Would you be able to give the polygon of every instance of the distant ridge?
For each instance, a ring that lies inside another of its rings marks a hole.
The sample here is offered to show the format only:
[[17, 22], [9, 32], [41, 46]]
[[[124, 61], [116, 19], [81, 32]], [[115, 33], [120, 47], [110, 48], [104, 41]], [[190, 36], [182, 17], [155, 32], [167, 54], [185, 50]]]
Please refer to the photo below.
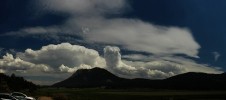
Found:
[[53, 85], [53, 87], [63, 87], [84, 88], [96, 87], [115, 88], [141, 88], [162, 89], [169, 89], [198, 90], [226, 90], [226, 84], [225, 86], [226, 80], [226, 75], [225, 73], [221, 74], [213, 74], [199, 73], [191, 72], [178, 75], [166, 79], [160, 80], [139, 79], [129, 79], [121, 78], [115, 75], [104, 69], [98, 68], [95, 68], [91, 69], [81, 69], [75, 72], [72, 76], [67, 79]]
[[32, 92], [37, 89], [37, 85], [33, 84], [33, 83], [26, 80], [22, 77], [15, 76], [15, 74], [13, 74], [10, 76], [8, 76], [2, 73], [0, 73], [0, 92], [6, 92], [15, 91], [30, 90], [28, 91]]
[[216, 90], [214, 89], [221, 90], [226, 90], [226, 75], [225, 73], [219, 74], [213, 74], [201, 73], [190, 72], [186, 73], [174, 76], [164, 80], [168, 85], [170, 88], [179, 89], [183, 88], [188, 89], [197, 89], [212, 90]]

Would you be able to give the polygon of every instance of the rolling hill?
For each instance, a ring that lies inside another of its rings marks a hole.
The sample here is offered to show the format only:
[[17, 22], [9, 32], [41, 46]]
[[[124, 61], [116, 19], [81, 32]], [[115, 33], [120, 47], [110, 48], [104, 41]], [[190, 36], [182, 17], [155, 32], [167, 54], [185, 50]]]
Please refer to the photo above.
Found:
[[15, 74], [13, 74], [10, 76], [8, 76], [2, 73], [0, 73], [0, 92], [4, 92], [17, 91], [27, 90], [31, 92], [37, 89], [38, 86], [34, 84], [33, 83], [26, 80], [22, 77], [15, 76]]
[[141, 88], [162, 89], [170, 89], [191, 90], [225, 90], [226, 88], [225, 84], [226, 82], [226, 75], [225, 73], [221, 74], [213, 74], [199, 73], [191, 72], [178, 75], [166, 79], [160, 80], [139, 79], [129, 79], [121, 78], [115, 75], [104, 69], [98, 68], [94, 68], [92, 69], [81, 69], [75, 72], [72, 76], [67, 79], [55, 84], [53, 84], [53, 87], [63, 87], [84, 88], [95, 87], [116, 88]]

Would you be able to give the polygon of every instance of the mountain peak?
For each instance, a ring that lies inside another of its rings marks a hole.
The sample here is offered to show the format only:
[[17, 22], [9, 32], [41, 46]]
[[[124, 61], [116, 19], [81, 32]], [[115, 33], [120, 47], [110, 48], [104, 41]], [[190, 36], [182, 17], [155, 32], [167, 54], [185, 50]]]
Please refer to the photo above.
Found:
[[123, 80], [123, 78], [121, 78], [117, 76], [116, 76], [105, 69], [100, 68], [96, 67], [95, 68], [89, 69], [80, 69], [75, 72], [72, 76], [65, 80], [61, 82], [55, 84], [52, 86], [58, 86], [56, 87], [62, 86], [70, 87], [72, 86], [76, 86], [74, 85], [81, 87], [94, 87], [98, 86], [111, 84], [117, 81]]
[[86, 80], [97, 81], [111, 79], [116, 79], [120, 78], [114, 75], [108, 71], [104, 69], [96, 67], [95, 68], [89, 69], [80, 69], [75, 72], [70, 78], [73, 78], [79, 80], [77, 79], [82, 80]]
[[[89, 69], [80, 69], [75, 72], [72, 76], [73, 77], [74, 77], [87, 74], [96, 74], [107, 73], [108, 71], [104, 69], [96, 67], [95, 68]], [[109, 71], [109, 73], [110, 73], [110, 72]]]
[[91, 69], [81, 69], [76, 71], [72, 76], [65, 80], [55, 84], [52, 86], [59, 87], [66, 87], [81, 88], [98, 87], [119, 88], [142, 88], [163, 89], [179, 89], [198, 90], [196, 89], [204, 90], [208, 89], [217, 90], [222, 90], [226, 89], [226, 86], [224, 85], [226, 81], [226, 77], [225, 73], [223, 74], [213, 74], [201, 73], [191, 72], [178, 75], [172, 77], [167, 79], [159, 80], [139, 79], [126, 79], [116, 76], [105, 69], [99, 68], [95, 68]]

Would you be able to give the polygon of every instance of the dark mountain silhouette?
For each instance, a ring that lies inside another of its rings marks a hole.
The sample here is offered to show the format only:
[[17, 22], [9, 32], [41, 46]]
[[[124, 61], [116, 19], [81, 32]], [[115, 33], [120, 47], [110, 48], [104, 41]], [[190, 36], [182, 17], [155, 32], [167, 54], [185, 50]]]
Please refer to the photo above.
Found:
[[26, 80], [22, 77], [18, 77], [14, 75], [16, 74], [12, 74], [11, 76], [8, 76], [2, 73], [0, 73], [0, 92], [5, 92], [16, 91], [29, 90], [31, 92], [37, 89], [37, 86], [31, 82], [30, 82]]
[[214, 90], [214, 89], [221, 90], [226, 90], [226, 84], [225, 86], [226, 80], [226, 75], [225, 73], [221, 74], [215, 74], [199, 73], [190, 72], [188, 73], [182, 74], [175, 76], [169, 78], [164, 80], [168, 85], [168, 88], [181, 89], [185, 88], [188, 89], [197, 89]]
[[162, 89], [170, 89], [191, 90], [226, 90], [226, 85], [224, 85], [226, 82], [226, 75], [225, 73], [221, 74], [213, 74], [199, 73], [191, 72], [182, 74], [165, 79], [161, 80], [138, 79], [129, 79], [121, 78], [117, 76], [114, 75], [108, 71], [104, 69], [98, 68], [94, 68], [92, 69], [81, 69], [75, 72], [72, 76], [65, 80], [60, 82], [53, 85], [55, 87], [66, 87], [83, 88], [96, 87], [117, 88], [141, 88]]
[[108, 86], [112, 86], [116, 84], [121, 81], [125, 80], [125, 79], [118, 77], [114, 75], [108, 71], [104, 69], [98, 68], [94, 68], [92, 69], [81, 69], [75, 72], [72, 76], [65, 80], [61, 82], [55, 84], [52, 86], [63, 87], [95, 87]]

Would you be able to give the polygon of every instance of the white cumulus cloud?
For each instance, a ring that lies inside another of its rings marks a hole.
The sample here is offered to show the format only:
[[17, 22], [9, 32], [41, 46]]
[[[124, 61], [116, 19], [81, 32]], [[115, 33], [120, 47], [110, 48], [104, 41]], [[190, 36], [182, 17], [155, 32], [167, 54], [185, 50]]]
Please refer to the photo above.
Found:
[[3, 55], [3, 59], [0, 59], [0, 68], [1, 70], [10, 71], [18, 71], [25, 72], [29, 71], [34, 72], [39, 72], [43, 71], [46, 72], [50, 70], [49, 67], [43, 64], [36, 64], [29, 62], [23, 60], [18, 57], [16, 58], [13, 57], [13, 55], [7, 53], [4, 57]]
[[67, 72], [65, 73], [69, 72], [67, 73], [73, 73], [77, 71], [79, 69], [90, 69], [94, 67], [89, 65], [83, 64], [82, 64], [78, 67], [71, 68], [63, 65], [63, 63], [59, 68], [60, 71], [63, 72]]
[[[216, 68], [211, 68], [210, 66], [202, 64], [198, 64], [195, 62], [191, 60], [185, 58], [169, 57], [165, 57], [155, 58], [155, 57], [146, 62], [140, 61], [134, 61], [122, 60], [121, 57], [120, 50], [118, 47], [114, 47], [108, 46], [104, 48], [104, 55], [106, 63], [106, 68], [115, 74], [122, 77], [129, 78], [141, 78], [156, 79], [160, 79], [165, 78], [179, 74], [189, 72], [195, 72], [214, 73], [222, 73], [222, 71], [221, 71]], [[143, 57], [148, 60], [150, 58], [148, 58], [144, 56]], [[138, 55], [140, 59], [142, 56]], [[134, 57], [135, 55], [131, 56]]]
[[[1, 72], [9, 73], [15, 72], [20, 75], [25, 76], [29, 75], [32, 76], [41, 76], [56, 77], [56, 79], [64, 79], [79, 69], [90, 69], [96, 67], [104, 68], [117, 75], [121, 77], [128, 78], [138, 78], [159, 79], [166, 78], [175, 75], [187, 72], [196, 72], [217, 73], [221, 73], [221, 70], [204, 64], [198, 64], [191, 60], [181, 57], [182, 58], [168, 56], [158, 57], [152, 56], [148, 57], [139, 55], [136, 59], [141, 58], [142, 60], [142, 57], [146, 59], [146, 61], [132, 61], [126, 60], [121, 58], [120, 49], [114, 46], [106, 46], [104, 49], [104, 57], [101, 57], [97, 51], [93, 49], [89, 49], [85, 47], [77, 45], [73, 45], [69, 43], [62, 43], [55, 45], [51, 44], [46, 46], [43, 46], [40, 50], [36, 50], [28, 49], [24, 52], [17, 53], [15, 58], [10, 54], [6, 54], [0, 61], [0, 68]], [[128, 56], [127, 54], [127, 58], [136, 56], [137, 55]], [[61, 81], [59, 80], [52, 80], [52, 82]]]
[[61, 44], [55, 45], [51, 45], [43, 46], [40, 50], [36, 50], [28, 49], [23, 53], [18, 53], [17, 56], [26, 61], [31, 62], [37, 64], [44, 64], [48, 65], [52, 68], [57, 71], [59, 68], [59, 66], [61, 70], [59, 71], [65, 71], [65, 68], [69, 68], [68, 70], [72, 70], [71, 68], [78, 67], [84, 65], [84, 64], [87, 65], [94, 67], [98, 65], [99, 54], [97, 51], [83, 47], [84, 46], [72, 45], [69, 43], [63, 43]]

